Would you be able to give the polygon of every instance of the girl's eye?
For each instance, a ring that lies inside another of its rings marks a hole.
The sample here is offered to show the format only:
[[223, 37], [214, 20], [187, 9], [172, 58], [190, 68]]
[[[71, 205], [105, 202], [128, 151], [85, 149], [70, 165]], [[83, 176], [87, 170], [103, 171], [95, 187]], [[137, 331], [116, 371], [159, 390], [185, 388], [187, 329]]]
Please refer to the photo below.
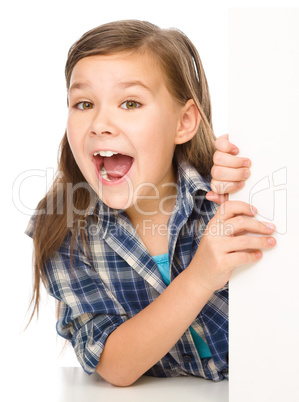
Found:
[[132, 110], [141, 106], [141, 104], [137, 102], [132, 100], [128, 100], [128, 101], [123, 102], [121, 106], [123, 108], [128, 110]]
[[81, 110], [88, 110], [93, 108], [93, 104], [89, 102], [81, 102], [77, 104], [76, 107]]

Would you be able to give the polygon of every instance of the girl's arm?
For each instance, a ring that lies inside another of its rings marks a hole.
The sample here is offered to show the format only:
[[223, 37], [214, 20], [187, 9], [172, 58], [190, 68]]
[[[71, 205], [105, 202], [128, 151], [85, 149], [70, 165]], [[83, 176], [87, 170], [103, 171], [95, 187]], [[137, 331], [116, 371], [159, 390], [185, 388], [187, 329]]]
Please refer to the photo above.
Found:
[[122, 324], [108, 336], [96, 370], [105, 380], [117, 386], [129, 386], [167, 354], [191, 324], [212, 295], [212, 291], [201, 287], [193, 281], [193, 274], [187, 269], [174, 279], [158, 298], [138, 314]]
[[212, 178], [211, 185], [213, 191], [208, 192], [206, 196], [209, 200], [213, 201], [219, 204], [227, 200], [228, 200], [228, 194], [236, 191], [243, 187], [246, 179], [250, 176], [250, 172], [249, 168], [252, 162], [248, 158], [236, 157], [239, 151], [237, 147], [229, 141], [228, 134], [221, 136], [215, 141], [216, 151], [213, 158], [214, 164], [211, 171]]
[[[214, 292], [222, 287], [227, 283], [234, 268], [241, 265], [254, 262], [260, 259], [262, 255], [259, 250], [263, 248], [271, 248], [275, 244], [269, 244], [267, 237], [249, 236], [243, 236], [244, 232], [251, 232], [266, 235], [271, 234], [275, 228], [270, 229], [264, 224], [252, 218], [254, 214], [249, 204], [237, 201], [227, 201], [221, 205], [207, 226], [194, 257], [188, 267], [176, 277], [158, 298], [137, 315], [122, 324], [113, 332], [108, 337], [98, 365], [96, 371], [107, 381], [118, 386], [128, 386], [132, 384], [166, 354], [175, 344], [195, 319]], [[215, 230], [219, 225], [219, 231]]]

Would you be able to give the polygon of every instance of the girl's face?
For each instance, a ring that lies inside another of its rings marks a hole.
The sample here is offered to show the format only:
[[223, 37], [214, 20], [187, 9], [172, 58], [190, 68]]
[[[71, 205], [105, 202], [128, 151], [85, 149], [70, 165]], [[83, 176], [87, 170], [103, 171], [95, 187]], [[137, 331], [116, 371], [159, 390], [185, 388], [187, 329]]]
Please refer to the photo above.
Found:
[[175, 183], [175, 174], [172, 162], [180, 124], [181, 108], [173, 99], [166, 86], [164, 75], [154, 59], [148, 55], [119, 53], [112, 55], [99, 55], [83, 58], [75, 66], [72, 73], [69, 92], [69, 109], [67, 125], [68, 140], [77, 163], [83, 175], [105, 204], [113, 208], [128, 210], [138, 199], [138, 205], [146, 205], [169, 194], [167, 183]]

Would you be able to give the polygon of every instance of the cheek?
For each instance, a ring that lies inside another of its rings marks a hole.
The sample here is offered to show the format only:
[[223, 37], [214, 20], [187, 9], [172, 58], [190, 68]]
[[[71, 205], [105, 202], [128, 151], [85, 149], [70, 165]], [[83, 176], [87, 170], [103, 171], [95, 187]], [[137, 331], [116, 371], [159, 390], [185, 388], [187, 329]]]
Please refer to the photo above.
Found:
[[67, 127], [69, 131], [76, 131], [78, 134], [81, 133], [83, 134], [88, 128], [89, 120], [87, 115], [76, 110], [69, 110], [68, 116], [67, 119]]
[[176, 126], [173, 119], [168, 119], [163, 116], [155, 114], [155, 115], [147, 116], [140, 125], [134, 123], [134, 128], [130, 130], [132, 134], [133, 143], [136, 149], [138, 154], [145, 163], [154, 162], [159, 166], [163, 163], [167, 165], [170, 159], [172, 159], [174, 151], [175, 131]]
[[67, 137], [71, 148], [73, 153], [75, 154], [79, 151], [82, 144], [83, 138], [83, 132], [84, 132], [82, 128], [78, 123], [74, 117], [70, 116], [69, 115], [67, 122], [66, 131], [67, 129]]

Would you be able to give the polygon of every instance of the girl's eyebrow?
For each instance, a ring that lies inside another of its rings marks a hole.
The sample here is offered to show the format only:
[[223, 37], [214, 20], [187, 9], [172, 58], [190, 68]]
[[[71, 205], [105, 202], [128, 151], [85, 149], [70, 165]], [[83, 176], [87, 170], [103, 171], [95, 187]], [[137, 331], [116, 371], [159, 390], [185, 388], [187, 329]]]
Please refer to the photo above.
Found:
[[[132, 81], [125, 81], [117, 83], [117, 86], [123, 89], [125, 89], [136, 86], [140, 87], [150, 93], [152, 93], [152, 90], [145, 84], [142, 81], [136, 80]], [[73, 92], [74, 90], [78, 90], [88, 88], [90, 88], [90, 84], [86, 82], [75, 82], [70, 86], [69, 91], [69, 93]]]
[[74, 82], [69, 89], [69, 93], [71, 93], [73, 90], [78, 89], [83, 89], [87, 87], [91, 88], [90, 87], [90, 85], [86, 82]]
[[119, 82], [117, 85], [120, 87], [125, 89], [131, 87], [135, 86], [139, 86], [151, 93], [153, 91], [150, 88], [141, 81], [137, 80], [133, 80], [135, 81], [129, 81]]

